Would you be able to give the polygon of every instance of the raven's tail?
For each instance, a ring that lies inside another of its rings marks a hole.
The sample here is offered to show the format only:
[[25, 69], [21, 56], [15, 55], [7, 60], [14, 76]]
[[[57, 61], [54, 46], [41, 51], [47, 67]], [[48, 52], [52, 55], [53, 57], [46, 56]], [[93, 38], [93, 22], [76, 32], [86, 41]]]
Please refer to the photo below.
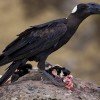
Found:
[[15, 71], [18, 67], [24, 65], [25, 64], [27, 60], [25, 59], [23, 60], [19, 60], [14, 62], [10, 65], [8, 69], [5, 73], [0, 79], [0, 85], [1, 85], [6, 82], [9, 78]]
[[0, 57], [0, 61], [5, 57], [4, 54], [1, 54]]
[[9, 63], [11, 61], [8, 56], [6, 56], [3, 54], [1, 54], [0, 57], [0, 66], [4, 66], [2, 65]]

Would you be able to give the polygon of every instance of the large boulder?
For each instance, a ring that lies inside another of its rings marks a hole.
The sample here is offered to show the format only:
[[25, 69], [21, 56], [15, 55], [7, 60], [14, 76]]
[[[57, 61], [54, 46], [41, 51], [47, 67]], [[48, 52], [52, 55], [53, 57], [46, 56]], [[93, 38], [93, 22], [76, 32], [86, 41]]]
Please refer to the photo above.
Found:
[[74, 78], [74, 88], [73, 90], [69, 90], [64, 87], [58, 87], [54, 85], [46, 78], [42, 74], [42, 78], [41, 75], [37, 70], [32, 70], [30, 73], [20, 78], [18, 81], [11, 84], [6, 84], [1, 87], [0, 88], [0, 100], [100, 100], [100, 88], [96, 85], [90, 82], [83, 81], [82, 79]]

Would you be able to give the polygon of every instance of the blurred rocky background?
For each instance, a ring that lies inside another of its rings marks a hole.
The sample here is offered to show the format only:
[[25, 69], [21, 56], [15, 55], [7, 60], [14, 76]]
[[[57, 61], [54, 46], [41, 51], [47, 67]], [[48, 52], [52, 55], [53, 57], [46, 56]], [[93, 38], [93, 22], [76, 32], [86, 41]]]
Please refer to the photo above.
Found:
[[[68, 16], [74, 7], [75, 6], [79, 3], [82, 2], [86, 3], [87, 2], [95, 2], [100, 3], [100, 1], [98, 0], [0, 0], [0, 51], [2, 54], [2, 51], [5, 47], [8, 44], [17, 37], [16, 36], [16, 35], [33, 25], [39, 24], [50, 21], [56, 19], [66, 17]], [[72, 73], [75, 77], [79, 77], [86, 80], [90, 80], [94, 82], [99, 85], [100, 85], [100, 39], [100, 15], [96, 15], [94, 16], [88, 17], [80, 26], [76, 33], [66, 45], [62, 47], [62, 48], [51, 55], [49, 57], [47, 61], [51, 63], [52, 64], [57, 64], [57, 63], [63, 66], [66, 66], [70, 71], [71, 69]], [[4, 73], [4, 69], [9, 65], [5, 65], [5, 67], [0, 68], [0, 74], [2, 74]], [[32, 62], [33, 66], [36, 66], [36, 63]]]

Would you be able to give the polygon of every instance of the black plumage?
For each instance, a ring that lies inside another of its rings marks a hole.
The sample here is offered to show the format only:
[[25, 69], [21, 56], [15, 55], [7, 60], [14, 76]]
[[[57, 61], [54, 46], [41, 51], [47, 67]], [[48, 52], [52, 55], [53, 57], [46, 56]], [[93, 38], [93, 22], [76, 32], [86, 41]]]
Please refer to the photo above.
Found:
[[2, 65], [11, 61], [13, 61], [26, 58], [30, 60], [32, 57], [32, 61], [33, 59], [37, 61], [38, 61], [43, 58], [38, 57], [42, 54], [44, 55], [45, 51], [48, 52], [57, 45], [57, 42], [59, 42], [60, 38], [64, 35], [67, 29], [65, 22], [66, 22], [66, 19], [62, 19], [54, 21], [44, 24], [35, 26], [34, 26], [31, 28], [26, 30], [20, 34], [19, 34], [17, 39], [7, 46], [3, 52], [3, 56], [2, 61], [0, 64], [1, 65]]
[[48, 22], [44, 24], [34, 26], [26, 30], [18, 35], [18, 38], [8, 45], [0, 56], [0, 66], [2, 66], [5, 64], [10, 63], [8, 62], [13, 62], [10, 66], [6, 73], [4, 75], [0, 80], [0, 84], [4, 83], [14, 72], [18, 67], [23, 65], [28, 61], [37, 61], [38, 63], [38, 68], [41, 70], [45, 70], [45, 62], [47, 58], [51, 53], [55, 51], [61, 47], [66, 43], [67, 43], [72, 36], [75, 32], [80, 24], [84, 19], [90, 15], [95, 14], [100, 14], [100, 5], [98, 4], [93, 3], [90, 3], [86, 4], [79, 4], [77, 7], [76, 11], [72, 12], [68, 17], [67, 19], [65, 18], [59, 19], [49, 22]]

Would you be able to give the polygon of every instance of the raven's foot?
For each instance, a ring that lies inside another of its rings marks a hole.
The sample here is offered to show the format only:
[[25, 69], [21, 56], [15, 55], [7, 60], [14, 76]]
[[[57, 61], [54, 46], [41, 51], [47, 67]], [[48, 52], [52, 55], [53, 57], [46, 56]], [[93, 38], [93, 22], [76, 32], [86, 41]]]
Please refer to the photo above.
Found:
[[65, 86], [61, 78], [56, 78], [58, 77], [55, 78], [47, 72], [44, 70], [39, 70], [42, 74], [43, 72], [43, 76], [44, 75], [55, 85], [60, 87], [64, 87]]

